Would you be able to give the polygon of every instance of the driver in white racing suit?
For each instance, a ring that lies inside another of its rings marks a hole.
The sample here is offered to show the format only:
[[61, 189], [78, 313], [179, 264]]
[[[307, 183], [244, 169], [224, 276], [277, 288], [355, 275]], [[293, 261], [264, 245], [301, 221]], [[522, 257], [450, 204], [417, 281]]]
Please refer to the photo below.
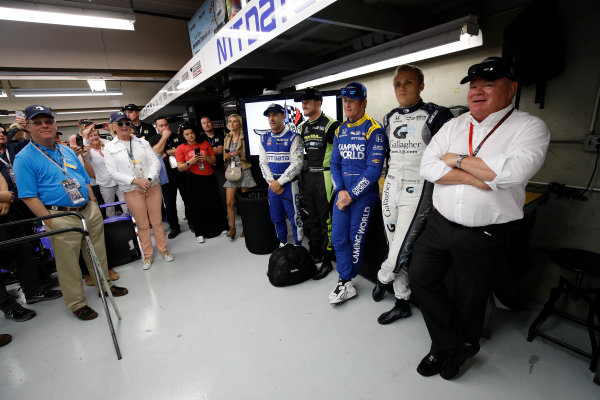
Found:
[[413, 243], [422, 230], [425, 219], [431, 209], [433, 184], [425, 181], [420, 177], [419, 172], [422, 154], [433, 136], [453, 115], [447, 108], [424, 102], [419, 96], [424, 87], [424, 74], [418, 67], [411, 65], [401, 65], [396, 70], [393, 82], [394, 90], [399, 106], [388, 113], [384, 118], [383, 124], [388, 141], [389, 151], [386, 176], [382, 194], [382, 212], [389, 249], [387, 257], [377, 274], [377, 283], [373, 291], [373, 299], [378, 302], [384, 297], [387, 286], [393, 285], [396, 302], [391, 310], [382, 314], [378, 319], [379, 324], [388, 324], [411, 315], [409, 298], [411, 293], [408, 279], [407, 270]]

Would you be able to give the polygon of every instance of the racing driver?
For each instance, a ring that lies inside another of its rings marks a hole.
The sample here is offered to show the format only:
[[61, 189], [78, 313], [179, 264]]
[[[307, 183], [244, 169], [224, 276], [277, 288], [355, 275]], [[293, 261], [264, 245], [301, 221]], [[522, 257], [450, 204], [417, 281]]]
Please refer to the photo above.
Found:
[[339, 279], [336, 286], [329, 296], [330, 304], [339, 304], [355, 296], [357, 292], [351, 280], [358, 274], [362, 252], [362, 248], [374, 205], [379, 195], [378, 181], [380, 177], [385, 154], [385, 140], [384, 131], [380, 124], [365, 113], [367, 102], [367, 91], [363, 83], [353, 82], [341, 89], [344, 112], [347, 119], [335, 132], [331, 164], [331, 174], [335, 197], [335, 204], [333, 208], [331, 240], [336, 254]]
[[419, 94], [424, 88], [424, 74], [417, 66], [404, 64], [396, 69], [393, 84], [399, 107], [392, 110], [385, 116], [383, 122], [388, 144], [387, 172], [382, 194], [382, 212], [389, 249], [387, 257], [377, 274], [377, 283], [372, 292], [374, 301], [379, 301], [384, 297], [387, 286], [392, 285], [396, 299], [394, 307], [377, 318], [380, 324], [388, 324], [411, 315], [409, 298], [411, 293], [407, 273], [407, 268], [414, 241], [423, 229], [425, 219], [432, 207], [432, 198], [433, 184], [425, 181], [420, 177], [419, 172], [422, 154], [433, 136], [453, 115], [450, 110], [432, 103], [424, 103]]

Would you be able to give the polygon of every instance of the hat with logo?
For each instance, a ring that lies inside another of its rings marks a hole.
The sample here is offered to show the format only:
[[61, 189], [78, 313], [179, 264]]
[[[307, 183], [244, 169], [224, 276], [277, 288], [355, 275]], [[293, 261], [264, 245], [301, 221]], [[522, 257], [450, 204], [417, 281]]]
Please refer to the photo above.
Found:
[[516, 79], [516, 72], [513, 66], [507, 60], [500, 57], [488, 57], [480, 63], [472, 65], [468, 70], [467, 76], [463, 78], [460, 82], [462, 84], [469, 82], [476, 77], [480, 77], [489, 81], [493, 81], [505, 77], [515, 81]]
[[122, 111], [116, 111], [110, 114], [110, 123], [117, 122], [123, 119], [127, 119], [128, 118], [126, 114]]
[[268, 116], [270, 112], [280, 113], [285, 115], [285, 111], [284, 107], [279, 104], [275, 103], [270, 104], [272, 105], [267, 106], [269, 107], [264, 111], [263, 115], [266, 116]]
[[352, 99], [365, 100], [367, 97], [367, 89], [362, 83], [358, 82], [352, 82], [345, 87], [340, 90], [343, 97], [347, 97]]
[[294, 101], [299, 102], [305, 100], [311, 100], [322, 101], [322, 95], [320, 91], [314, 88], [308, 88], [294, 98]]
[[142, 109], [134, 104], [127, 104], [120, 110], [123, 111], [127, 110], [130, 111], [139, 111]]
[[31, 119], [38, 115], [46, 115], [51, 117], [54, 118], [54, 116], [50, 108], [40, 105], [32, 105], [27, 107], [24, 111], [26, 121]]

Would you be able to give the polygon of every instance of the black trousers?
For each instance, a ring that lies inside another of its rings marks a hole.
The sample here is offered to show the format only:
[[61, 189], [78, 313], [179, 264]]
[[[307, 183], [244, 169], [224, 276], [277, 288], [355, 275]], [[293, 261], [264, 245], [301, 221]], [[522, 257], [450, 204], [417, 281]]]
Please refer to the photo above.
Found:
[[466, 342], [478, 343], [482, 331], [487, 301], [494, 278], [503, 263], [505, 255], [510, 251], [510, 238], [514, 223], [501, 224], [469, 229], [450, 222], [437, 211], [433, 211], [428, 218], [425, 229], [414, 245], [412, 261], [409, 270], [409, 278], [412, 290], [422, 312], [432, 343], [431, 350], [435, 352], [452, 349]]
[[333, 191], [331, 185], [330, 175], [329, 171], [326, 172], [329, 179], [329, 191], [326, 184], [324, 172], [313, 172], [303, 171], [301, 177], [301, 188], [307, 210], [309, 215], [306, 224], [310, 233], [309, 244], [313, 256], [322, 256], [327, 254], [327, 251], [332, 249], [330, 237], [331, 233], [332, 213], [332, 198]]

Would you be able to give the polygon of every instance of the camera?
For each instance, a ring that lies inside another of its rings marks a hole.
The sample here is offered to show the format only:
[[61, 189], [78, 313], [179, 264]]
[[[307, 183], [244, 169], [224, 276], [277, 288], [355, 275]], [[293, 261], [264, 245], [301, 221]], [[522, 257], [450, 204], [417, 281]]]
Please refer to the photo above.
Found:
[[97, 129], [104, 129], [104, 124], [95, 124], [94, 128]]
[[83, 137], [81, 135], [77, 134], [76, 139], [76, 145], [81, 148], [83, 148]]

